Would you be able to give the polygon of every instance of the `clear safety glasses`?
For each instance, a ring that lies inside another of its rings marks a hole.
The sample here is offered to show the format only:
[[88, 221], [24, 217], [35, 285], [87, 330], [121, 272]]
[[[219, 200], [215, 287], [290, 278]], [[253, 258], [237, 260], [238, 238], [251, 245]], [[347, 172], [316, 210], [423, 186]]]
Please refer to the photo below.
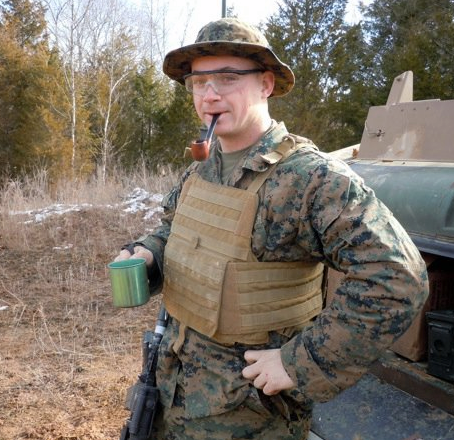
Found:
[[187, 91], [193, 94], [202, 96], [206, 93], [208, 85], [210, 85], [218, 95], [226, 95], [236, 90], [240, 84], [244, 75], [246, 75], [265, 71], [261, 69], [238, 70], [224, 69], [222, 70], [215, 70], [191, 73], [184, 76], [185, 86]]

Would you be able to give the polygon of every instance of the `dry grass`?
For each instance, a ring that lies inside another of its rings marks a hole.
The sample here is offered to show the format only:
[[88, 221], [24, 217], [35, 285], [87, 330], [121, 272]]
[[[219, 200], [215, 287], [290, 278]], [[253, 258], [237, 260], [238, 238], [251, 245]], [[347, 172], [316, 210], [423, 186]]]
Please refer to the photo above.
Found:
[[[142, 213], [127, 214], [120, 209], [106, 208], [117, 203], [135, 187], [141, 187], [152, 193], [164, 193], [175, 180], [175, 175], [169, 172], [158, 177], [149, 175], [143, 166], [134, 177], [118, 173], [116, 178], [104, 184], [96, 180], [89, 182], [61, 182], [51, 187], [44, 172], [26, 180], [7, 182], [0, 194], [0, 351], [0, 440], [32, 439], [49, 440], [94, 440], [117, 439], [123, 422], [128, 413], [122, 408], [126, 389], [133, 383], [140, 369], [142, 332], [153, 325], [159, 298], [153, 299], [145, 306], [133, 309], [115, 309], [112, 305], [106, 264], [113, 259], [122, 244], [136, 237], [159, 221], [157, 215], [145, 224]], [[57, 203], [87, 205], [80, 211], [49, 217], [39, 223], [31, 222], [28, 212]]]

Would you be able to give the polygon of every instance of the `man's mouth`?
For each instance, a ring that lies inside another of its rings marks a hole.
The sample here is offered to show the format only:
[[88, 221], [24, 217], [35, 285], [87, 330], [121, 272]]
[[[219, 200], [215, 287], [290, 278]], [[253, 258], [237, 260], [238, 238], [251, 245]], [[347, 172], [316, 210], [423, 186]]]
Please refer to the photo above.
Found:
[[208, 114], [211, 118], [211, 120], [215, 117], [219, 118], [220, 117], [222, 113], [220, 112], [216, 112], [218, 113], [212, 113]]

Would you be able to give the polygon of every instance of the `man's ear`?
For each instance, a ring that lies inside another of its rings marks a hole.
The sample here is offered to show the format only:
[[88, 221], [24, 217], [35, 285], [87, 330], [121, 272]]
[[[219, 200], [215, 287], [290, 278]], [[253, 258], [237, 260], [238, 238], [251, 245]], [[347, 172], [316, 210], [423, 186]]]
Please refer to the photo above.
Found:
[[271, 95], [274, 89], [275, 79], [274, 74], [270, 71], [265, 71], [262, 76], [262, 97], [267, 98]]

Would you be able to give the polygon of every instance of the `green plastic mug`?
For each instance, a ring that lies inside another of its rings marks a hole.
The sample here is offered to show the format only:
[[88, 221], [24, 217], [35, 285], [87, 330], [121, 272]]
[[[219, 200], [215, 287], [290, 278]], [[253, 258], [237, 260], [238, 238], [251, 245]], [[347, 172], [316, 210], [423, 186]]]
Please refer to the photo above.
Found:
[[108, 263], [112, 290], [113, 306], [118, 307], [127, 308], [140, 306], [148, 302], [150, 295], [145, 258], [137, 258]]

